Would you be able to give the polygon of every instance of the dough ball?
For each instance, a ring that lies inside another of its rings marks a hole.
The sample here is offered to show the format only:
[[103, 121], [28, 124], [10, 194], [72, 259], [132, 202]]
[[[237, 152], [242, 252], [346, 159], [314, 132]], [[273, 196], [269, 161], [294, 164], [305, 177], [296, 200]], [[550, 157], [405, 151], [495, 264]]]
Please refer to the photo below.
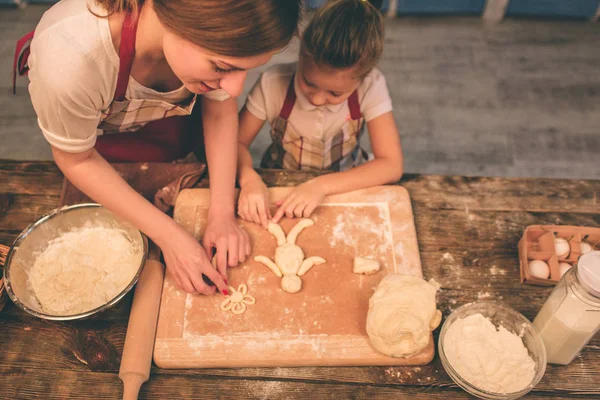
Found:
[[380, 268], [380, 264], [378, 260], [368, 259], [360, 257], [355, 257], [353, 265], [353, 272], [357, 274], [363, 274], [368, 275], [376, 273]]
[[289, 293], [296, 293], [300, 291], [302, 286], [302, 280], [297, 275], [293, 275], [289, 274], [291, 275], [286, 275], [282, 278], [281, 283], [281, 288], [285, 291]]
[[570, 247], [569, 242], [565, 239], [560, 237], [556, 237], [554, 238], [555, 250], [557, 257], [562, 258], [567, 257], [570, 252]]
[[441, 320], [441, 312], [436, 309], [436, 295], [439, 285], [433, 281], [427, 282], [421, 278], [409, 275], [389, 274], [383, 278], [369, 302], [369, 308], [366, 329], [372, 345], [378, 351], [386, 355], [394, 357], [409, 357], [418, 353], [428, 345], [431, 331], [437, 328]]
[[538, 278], [543, 279], [548, 279], [550, 275], [550, 271], [549, 267], [547, 263], [541, 260], [533, 260], [529, 262], [528, 266], [531, 273], [533, 275]]
[[291, 274], [296, 275], [304, 259], [304, 254], [302, 250], [298, 245], [292, 244], [287, 243], [283, 245], [276, 248], [275, 255], [275, 262], [278, 266], [284, 275]]

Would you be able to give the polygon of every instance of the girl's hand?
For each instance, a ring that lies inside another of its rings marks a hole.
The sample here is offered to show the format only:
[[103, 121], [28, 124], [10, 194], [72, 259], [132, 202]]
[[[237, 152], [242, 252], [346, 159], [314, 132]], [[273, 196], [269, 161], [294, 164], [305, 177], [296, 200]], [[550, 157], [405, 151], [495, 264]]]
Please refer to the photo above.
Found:
[[271, 214], [269, 206], [269, 199], [267, 187], [259, 176], [257, 178], [250, 181], [241, 187], [238, 203], [238, 213], [242, 219], [261, 225], [267, 230], [269, 222], [271, 218]]
[[309, 217], [315, 209], [322, 201], [326, 194], [323, 186], [315, 180], [311, 180], [298, 186], [283, 200], [277, 202], [278, 209], [273, 218], [273, 222], [278, 223], [285, 214], [288, 218], [301, 217]]
[[180, 227], [178, 227], [174, 234], [170, 235], [168, 241], [161, 244], [161, 249], [163, 253], [167, 268], [167, 271], [179, 287], [189, 293], [201, 293], [207, 295], [215, 294], [215, 286], [209, 286], [203, 278], [203, 274], [214, 283], [223, 294], [228, 294], [226, 283], [223, 278], [211, 264], [206, 252], [193, 236]]
[[249, 237], [247, 233], [237, 222], [232, 212], [213, 214], [209, 213], [208, 224], [203, 239], [203, 244], [207, 256], [212, 258], [213, 249], [216, 249], [216, 254], [217, 268], [223, 280], [227, 280], [226, 270], [228, 265], [232, 268], [245, 261], [247, 256], [251, 254], [251, 249]]

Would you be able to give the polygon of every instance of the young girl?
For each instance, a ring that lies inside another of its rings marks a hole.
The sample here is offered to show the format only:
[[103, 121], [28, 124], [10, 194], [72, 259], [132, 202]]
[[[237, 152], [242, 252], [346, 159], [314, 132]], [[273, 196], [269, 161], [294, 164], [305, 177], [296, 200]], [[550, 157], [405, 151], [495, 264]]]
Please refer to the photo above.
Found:
[[[180, 287], [189, 292], [211, 294], [216, 290], [203, 282], [203, 273], [222, 291], [226, 294], [226, 268], [244, 260], [250, 251], [248, 236], [236, 223], [234, 209], [234, 190], [236, 167], [238, 121], [235, 97], [241, 93], [247, 70], [264, 64], [296, 34], [302, 0], [95, 0], [62, 0], [45, 13], [34, 34], [30, 50], [25, 48], [18, 63], [24, 73], [29, 66], [29, 90], [41, 130], [51, 146], [56, 163], [68, 179], [91, 198], [132, 222], [162, 249], [169, 273]], [[182, 158], [200, 142], [203, 129], [207, 162], [210, 170], [211, 196], [208, 223], [202, 246], [186, 231], [128, 186], [107, 161], [168, 161]], [[213, 269], [208, 258], [214, 246], [217, 252], [218, 272]]]
[[[244, 219], [267, 226], [271, 218], [267, 188], [253, 168], [249, 147], [266, 120], [270, 122], [272, 143], [262, 158], [261, 167], [303, 170], [331, 170], [335, 173], [320, 176], [296, 187], [287, 198], [277, 204], [279, 207], [272, 219], [277, 223], [285, 214], [289, 217], [308, 217], [326, 195], [394, 182], [401, 178], [403, 171], [402, 152], [398, 133], [392, 113], [392, 106], [383, 74], [375, 67], [382, 53], [383, 41], [383, 20], [379, 11], [382, 1], [348, 0], [331, 0], [317, 11], [303, 35], [298, 64], [278, 65], [264, 72], [252, 90], [240, 115], [238, 178], [241, 189], [237, 212]], [[368, 128], [374, 159], [370, 160], [359, 144], [365, 123]]]

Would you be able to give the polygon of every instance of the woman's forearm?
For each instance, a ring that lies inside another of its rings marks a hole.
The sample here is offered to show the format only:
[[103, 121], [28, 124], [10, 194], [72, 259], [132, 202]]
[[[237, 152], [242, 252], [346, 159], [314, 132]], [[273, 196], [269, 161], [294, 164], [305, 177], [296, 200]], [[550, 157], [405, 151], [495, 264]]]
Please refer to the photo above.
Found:
[[54, 157], [58, 166], [71, 183], [92, 199], [127, 220], [147, 235], [152, 240], [160, 246], [173, 231], [181, 228], [174, 221], [155, 207], [132, 188], [128, 184], [94, 149], [82, 154], [69, 154], [53, 148]]

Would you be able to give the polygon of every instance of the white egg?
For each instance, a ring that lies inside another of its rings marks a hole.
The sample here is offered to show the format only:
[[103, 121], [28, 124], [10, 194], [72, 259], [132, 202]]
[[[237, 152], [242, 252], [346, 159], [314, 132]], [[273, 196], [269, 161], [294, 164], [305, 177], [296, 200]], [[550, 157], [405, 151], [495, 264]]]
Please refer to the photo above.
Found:
[[562, 279], [562, 277], [572, 266], [571, 264], [564, 262], [560, 262], [559, 265], [559, 270], [560, 276]]
[[581, 242], [581, 254], [585, 254], [590, 252], [592, 251], [592, 247], [589, 243], [585, 242]]
[[566, 239], [558, 237], [554, 237], [555, 250], [557, 257], [561, 258], [565, 257], [569, 254], [570, 250], [570, 246], [568, 241]]
[[545, 262], [541, 260], [533, 260], [529, 262], [528, 266], [531, 273], [533, 275], [538, 278], [544, 279], [548, 279], [550, 274], [550, 270], [548, 264]]

